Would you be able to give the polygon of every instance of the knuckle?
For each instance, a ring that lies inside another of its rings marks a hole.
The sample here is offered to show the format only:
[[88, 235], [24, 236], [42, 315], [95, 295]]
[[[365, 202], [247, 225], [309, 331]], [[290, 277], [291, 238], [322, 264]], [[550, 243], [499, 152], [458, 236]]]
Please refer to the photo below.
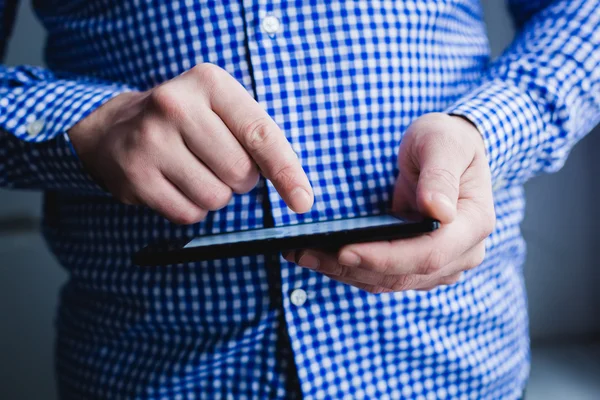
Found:
[[260, 151], [270, 146], [272, 140], [273, 132], [271, 128], [271, 121], [266, 117], [261, 117], [256, 119], [243, 127], [241, 131], [242, 135], [246, 139], [246, 143], [250, 151]]
[[202, 63], [195, 66], [190, 70], [192, 74], [204, 83], [209, 84], [218, 80], [221, 74], [221, 68], [214, 64], [210, 63]]
[[231, 184], [235, 191], [241, 194], [250, 191], [256, 184], [259, 177], [258, 171], [252, 160], [248, 157], [244, 156], [237, 159], [229, 169], [231, 176], [230, 178]]
[[177, 93], [172, 90], [168, 84], [164, 84], [152, 90], [148, 100], [152, 108], [168, 118], [179, 118], [182, 111]]
[[437, 272], [444, 266], [444, 255], [439, 249], [435, 249], [435, 248], [430, 250], [425, 261], [420, 269], [421, 273], [426, 275], [430, 275]]

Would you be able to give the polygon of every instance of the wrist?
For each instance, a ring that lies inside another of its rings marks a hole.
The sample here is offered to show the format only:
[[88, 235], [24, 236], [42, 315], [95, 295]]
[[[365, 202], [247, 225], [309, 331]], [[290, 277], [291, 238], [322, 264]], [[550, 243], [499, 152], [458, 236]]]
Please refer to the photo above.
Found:
[[77, 155], [83, 160], [89, 154], [93, 152], [102, 136], [111, 129], [111, 127], [120, 122], [124, 119], [124, 115], [130, 114], [125, 110], [129, 110], [133, 104], [138, 104], [145, 95], [141, 92], [125, 92], [116, 96], [108, 101], [67, 131], [68, 136]]
[[464, 130], [469, 137], [475, 145], [477, 150], [483, 154], [487, 156], [487, 152], [485, 146], [485, 141], [483, 135], [473, 121], [462, 115], [458, 114], [454, 114], [450, 113], [449, 116], [451, 117], [464, 127]]

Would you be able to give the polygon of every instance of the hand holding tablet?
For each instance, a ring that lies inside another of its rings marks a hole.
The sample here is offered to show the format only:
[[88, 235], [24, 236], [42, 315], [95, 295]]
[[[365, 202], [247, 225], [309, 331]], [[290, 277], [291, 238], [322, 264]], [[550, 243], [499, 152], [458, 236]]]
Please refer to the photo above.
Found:
[[429, 219], [414, 220], [391, 214], [379, 215], [300, 224], [280, 227], [266, 228], [203, 236], [184, 241], [149, 245], [134, 256], [134, 263], [141, 265], [164, 265], [207, 260], [269, 253], [304, 248], [318, 248], [335, 249], [347, 244], [396, 239], [430, 232], [439, 228], [439, 222]]

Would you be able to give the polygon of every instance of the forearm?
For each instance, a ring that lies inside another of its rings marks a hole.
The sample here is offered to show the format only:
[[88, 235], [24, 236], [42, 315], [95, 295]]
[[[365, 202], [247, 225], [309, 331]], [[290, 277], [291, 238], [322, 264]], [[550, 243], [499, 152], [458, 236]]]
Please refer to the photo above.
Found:
[[600, 120], [600, 7], [596, 1], [577, 0], [573, 1], [556, 1], [534, 15], [523, 27], [512, 44], [500, 58], [493, 63], [477, 87], [449, 108], [447, 112], [464, 116], [477, 126], [484, 138], [494, 181], [506, 185], [521, 184], [538, 173], [555, 171], [562, 166], [572, 146], [595, 126]]

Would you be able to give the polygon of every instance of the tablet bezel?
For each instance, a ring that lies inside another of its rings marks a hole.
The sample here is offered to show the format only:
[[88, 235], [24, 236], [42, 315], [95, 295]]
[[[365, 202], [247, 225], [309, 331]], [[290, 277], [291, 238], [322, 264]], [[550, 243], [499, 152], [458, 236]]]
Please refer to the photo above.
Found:
[[[151, 266], [170, 265], [255, 255], [277, 253], [287, 250], [306, 248], [324, 249], [330, 251], [334, 251], [347, 244], [398, 239], [431, 232], [439, 228], [440, 224], [437, 220], [428, 219], [414, 220], [392, 213], [386, 213], [388, 215], [398, 219], [398, 223], [373, 226], [337, 231], [278, 238], [274, 237], [241, 242], [218, 244], [208, 246], [185, 248], [194, 238], [187, 238], [179, 240], [149, 244], [134, 255], [133, 260], [134, 264], [142, 266]], [[344, 220], [369, 217], [380, 217], [382, 214], [339, 219]], [[304, 224], [311, 224], [327, 221], [312, 221]], [[214, 235], [228, 234], [232, 232], [222, 232]], [[256, 228], [255, 230], [270, 229], [268, 228]], [[322, 243], [327, 243], [326, 247]]]

